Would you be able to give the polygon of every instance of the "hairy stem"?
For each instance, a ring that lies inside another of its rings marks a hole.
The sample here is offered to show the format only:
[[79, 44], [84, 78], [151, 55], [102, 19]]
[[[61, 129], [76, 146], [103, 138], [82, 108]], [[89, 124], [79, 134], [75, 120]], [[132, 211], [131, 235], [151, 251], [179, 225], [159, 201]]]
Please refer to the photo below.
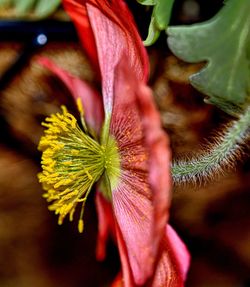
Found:
[[192, 182], [190, 183], [195, 183], [209, 180], [221, 174], [226, 170], [228, 170], [234, 167], [237, 159], [241, 153], [241, 148], [243, 143], [247, 140], [250, 135], [250, 106], [248, 106], [244, 113], [237, 120], [233, 121], [230, 125], [226, 126], [225, 130], [221, 133], [215, 141], [215, 143], [206, 147], [206, 151], [199, 156], [192, 158], [188, 160], [180, 161], [173, 162], [172, 167], [172, 174], [174, 183], [178, 184]]

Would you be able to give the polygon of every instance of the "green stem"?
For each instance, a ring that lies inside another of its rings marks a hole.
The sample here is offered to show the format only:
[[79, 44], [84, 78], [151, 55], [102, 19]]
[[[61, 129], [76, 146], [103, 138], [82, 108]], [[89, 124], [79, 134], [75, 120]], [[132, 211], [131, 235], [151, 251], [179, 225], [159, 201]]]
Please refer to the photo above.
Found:
[[191, 182], [194, 183], [210, 180], [221, 174], [226, 170], [232, 169], [235, 166], [237, 158], [239, 157], [242, 151], [241, 148], [245, 140], [247, 140], [250, 135], [250, 106], [248, 106], [244, 113], [237, 120], [233, 121], [231, 125], [228, 125], [222, 133], [216, 140], [215, 144], [208, 146], [206, 151], [199, 156], [188, 160], [173, 162], [172, 167], [172, 174], [174, 182], [178, 184]]

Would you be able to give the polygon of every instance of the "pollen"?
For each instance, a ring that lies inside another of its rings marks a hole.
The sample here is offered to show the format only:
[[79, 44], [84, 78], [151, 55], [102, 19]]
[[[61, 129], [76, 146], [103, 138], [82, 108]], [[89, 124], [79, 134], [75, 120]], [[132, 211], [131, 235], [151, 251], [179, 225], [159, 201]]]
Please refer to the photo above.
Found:
[[40, 141], [38, 148], [42, 153], [42, 157], [41, 161], [42, 167], [42, 171], [38, 176], [39, 180], [42, 184], [46, 193], [42, 196], [50, 203], [49, 210], [54, 211], [58, 216], [58, 224], [62, 224], [67, 214], [72, 222], [73, 216], [78, 205], [80, 205], [80, 218], [78, 222], [78, 228], [79, 232], [83, 232], [84, 223], [82, 217], [85, 203], [94, 183], [98, 181], [104, 172], [105, 166], [104, 162], [105, 152], [100, 144], [87, 133], [78, 126], [76, 118], [68, 112], [66, 107], [62, 105], [62, 113], [57, 113], [45, 119], [45, 122], [41, 124], [46, 128], [43, 136]]

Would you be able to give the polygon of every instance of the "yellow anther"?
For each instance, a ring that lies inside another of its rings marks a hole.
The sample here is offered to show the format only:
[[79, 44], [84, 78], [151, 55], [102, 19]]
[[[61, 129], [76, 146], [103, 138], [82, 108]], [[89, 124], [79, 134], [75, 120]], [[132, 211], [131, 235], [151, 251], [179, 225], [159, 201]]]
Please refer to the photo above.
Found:
[[65, 211], [67, 210], [67, 205], [66, 204], [64, 205], [60, 206], [62, 207], [56, 208], [55, 214], [58, 214], [62, 216], [62, 219], [65, 217], [66, 213]]
[[54, 171], [53, 167], [44, 165], [42, 165], [43, 170], [47, 171], [51, 173], [55, 172]]
[[65, 216], [60, 215], [58, 218], [58, 225], [62, 225], [64, 217]]
[[56, 190], [52, 189], [49, 189], [47, 193], [50, 194], [56, 194]]
[[60, 195], [61, 197], [70, 192], [71, 192], [71, 189], [70, 188], [66, 188], [64, 191], [60, 192]]
[[[42, 126], [50, 128], [51, 126], [51, 124], [46, 122], [42, 122], [41, 124]], [[47, 120], [47, 119], [48, 118], [44, 119]]]
[[51, 148], [47, 148], [43, 153], [43, 159], [46, 158], [48, 158], [53, 157], [54, 153], [54, 152]]
[[65, 116], [68, 112], [66, 106], [62, 105], [61, 108], [63, 112], [63, 113]]
[[55, 205], [57, 204], [53, 204], [48, 206], [48, 210], [53, 211], [55, 211], [55, 214], [58, 214], [59, 212], [59, 210], [57, 206]]
[[73, 120], [68, 118], [64, 118], [64, 120], [69, 126], [70, 124], [70, 127], [74, 129], [75, 127], [76, 129], [76, 121]]
[[79, 219], [78, 224], [78, 229], [79, 233], [82, 233], [84, 229], [84, 224], [83, 219]]
[[72, 161], [66, 161], [62, 163], [65, 165], [72, 165]]
[[54, 163], [55, 161], [51, 158], [46, 158], [41, 161], [43, 165], [44, 164], [49, 164], [49, 165]]
[[72, 192], [71, 192], [63, 196], [63, 198], [61, 200], [62, 202], [70, 199], [78, 194], [78, 192], [74, 191]]
[[70, 179], [63, 179], [61, 180], [54, 185], [55, 190], [56, 189], [61, 186], [63, 185], [67, 185], [73, 181]]
[[58, 178], [59, 177], [59, 173], [55, 172], [56, 173], [50, 174], [50, 177], [54, 178]]
[[68, 204], [63, 206], [64, 208], [62, 213], [65, 215], [70, 211], [73, 207], [74, 206], [72, 202], [71, 202]]
[[75, 210], [75, 208], [71, 210], [69, 214], [69, 220], [72, 221], [73, 221], [73, 217]]
[[77, 98], [76, 104], [77, 102], [77, 107], [81, 115], [84, 116], [84, 109], [82, 103], [81, 98]]
[[47, 194], [44, 194], [43, 197], [48, 199], [47, 200], [47, 202], [55, 201], [53, 200], [58, 200], [60, 198], [59, 195], [50, 195], [49, 197], [49, 195], [46, 197], [45, 195]]

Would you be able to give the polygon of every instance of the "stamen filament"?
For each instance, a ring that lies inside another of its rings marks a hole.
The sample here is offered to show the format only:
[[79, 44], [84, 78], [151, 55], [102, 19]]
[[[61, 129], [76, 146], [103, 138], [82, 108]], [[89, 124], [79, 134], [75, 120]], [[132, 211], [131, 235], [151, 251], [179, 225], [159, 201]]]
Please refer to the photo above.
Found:
[[104, 171], [104, 152], [100, 144], [93, 139], [87, 134], [82, 131], [77, 124], [76, 120], [67, 110], [64, 106], [62, 108], [63, 114], [57, 113], [45, 119], [45, 122], [41, 124], [46, 127], [45, 134], [40, 140], [39, 149], [43, 152], [42, 157], [42, 167], [43, 171], [39, 174], [39, 180], [47, 191], [44, 195], [48, 202], [53, 202], [48, 208], [59, 215], [58, 222], [60, 225], [68, 213], [69, 219], [73, 221], [73, 215], [78, 203], [82, 201], [78, 230], [82, 233], [84, 224], [82, 219], [84, 210], [84, 206], [93, 184], [98, 181]]

